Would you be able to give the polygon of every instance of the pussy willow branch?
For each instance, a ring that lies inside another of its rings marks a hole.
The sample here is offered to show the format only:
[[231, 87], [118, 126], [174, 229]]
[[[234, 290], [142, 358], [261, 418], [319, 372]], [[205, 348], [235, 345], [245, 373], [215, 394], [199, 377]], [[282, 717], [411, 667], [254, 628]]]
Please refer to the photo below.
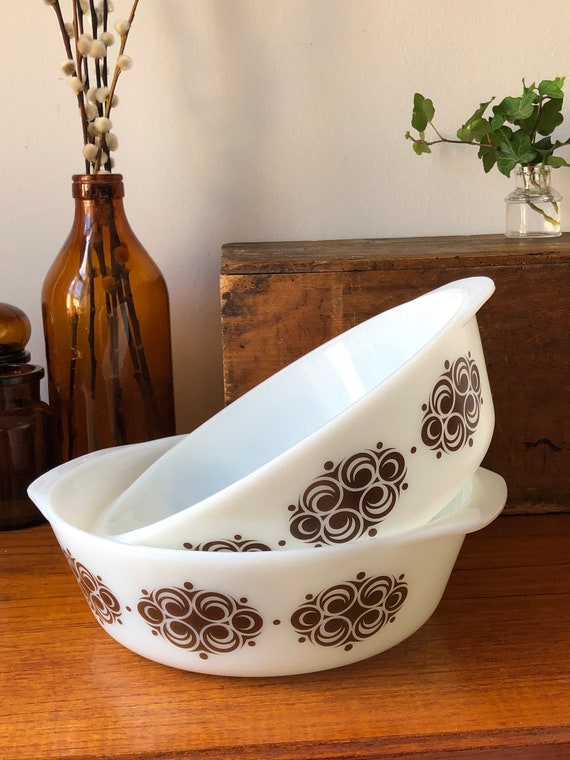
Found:
[[125, 325], [124, 330], [129, 337], [128, 345], [133, 367], [133, 375], [139, 387], [145, 407], [149, 429], [153, 434], [160, 429], [158, 414], [158, 409], [154, 395], [150, 369], [147, 362], [133, 295], [131, 287], [128, 268], [123, 264], [117, 265], [115, 276], [118, 285], [117, 290], [118, 295], [125, 308], [121, 312]]
[[73, 59], [73, 55], [70, 41], [69, 36], [65, 27], [65, 22], [63, 18], [60, 5], [59, 0], [55, 0], [53, 4], [54, 11], [55, 11], [59, 26], [62, 36], [68, 59]]
[[[113, 76], [106, 101], [105, 110], [104, 114], [108, 119], [111, 112], [113, 101], [115, 91], [119, 77], [122, 71], [118, 65], [115, 65]], [[121, 42], [118, 57], [120, 57], [124, 52], [129, 34], [136, 12], [139, 0], [134, 0], [128, 20], [129, 24], [129, 28], [121, 37]], [[97, 174], [100, 168], [101, 162], [101, 150], [99, 150], [94, 167], [94, 173]], [[100, 143], [104, 143], [103, 138]]]
[[154, 394], [151, 375], [147, 360], [129, 275], [129, 269], [126, 264], [129, 254], [128, 250], [121, 241], [115, 222], [115, 208], [113, 202], [110, 203], [107, 225], [108, 240], [105, 240], [110, 253], [110, 269], [107, 273], [112, 275], [114, 285], [112, 294], [114, 301], [115, 308], [123, 323], [124, 332], [128, 339], [128, 348], [133, 367], [133, 376], [139, 387], [145, 408], [149, 432], [153, 437], [160, 428], [160, 422], [158, 416], [158, 408]]
[[[54, 0], [53, 5], [62, 37], [66, 53], [69, 60], [74, 60], [74, 58], [69, 35], [66, 29], [61, 9], [59, 0]], [[77, 94], [78, 107], [80, 111], [83, 135], [84, 143], [88, 142], [87, 120], [83, 95], [81, 92]], [[76, 7], [74, 2], [74, 29], [75, 39], [77, 39], [77, 29], [78, 31], [77, 20]], [[76, 74], [80, 77], [80, 72], [79, 61], [76, 60]], [[87, 161], [85, 163], [87, 173], [89, 170], [89, 165]], [[78, 52], [76, 48], [76, 56]]]
[[[103, 66], [100, 58], [94, 59], [94, 68], [97, 88], [107, 87], [107, 54], [103, 59]], [[89, 4], [91, 19], [91, 24], [94, 38], [98, 38], [98, 16], [94, 0], [89, 0]], [[85, 91], [89, 90], [89, 75], [87, 59], [85, 59]], [[101, 134], [96, 140], [101, 155], [104, 145], [104, 138]], [[97, 101], [96, 106], [99, 117], [104, 114], [104, 105]], [[108, 7], [106, 0], [103, 4], [105, 18], [107, 17]], [[110, 170], [110, 157], [104, 167]], [[97, 171], [100, 164], [98, 162]]]
[[[114, 416], [112, 416], [113, 436], [118, 444], [123, 444], [127, 441], [123, 401], [123, 392], [120, 375], [119, 334], [121, 305], [117, 299], [116, 288], [116, 279], [113, 272], [113, 259], [112, 238], [110, 234], [110, 225], [114, 223], [114, 211], [113, 202], [110, 200], [106, 223], [101, 222], [98, 229], [97, 242], [95, 248], [100, 270], [101, 284], [104, 290], [109, 340], [109, 356], [112, 373], [112, 384]], [[108, 250], [110, 259], [108, 265], [105, 257]]]
[[[109, 118], [112, 106], [113, 96], [117, 85], [118, 79], [121, 73], [121, 69], [116, 65], [110, 87], [109, 94], [107, 98], [105, 112], [105, 116]], [[134, 0], [128, 20], [129, 22], [129, 28], [125, 34], [121, 35], [121, 42], [118, 56], [121, 56], [124, 52], [129, 34], [136, 12], [139, 0]]]
[[69, 392], [70, 402], [66, 414], [66, 421], [68, 436], [68, 445], [67, 458], [72, 459], [75, 438], [73, 422], [73, 403], [76, 378], [77, 361], [79, 354], [77, 350], [78, 340], [79, 312], [73, 304], [70, 320], [71, 338], [71, 356], [69, 370]]
[[[79, 0], [73, 0], [73, 35], [76, 43], [73, 48], [65, 24], [61, 9], [60, 0], [54, 0], [51, 4], [55, 12], [68, 59], [74, 61], [75, 67], [75, 75], [83, 80], [84, 89], [76, 95], [80, 112], [84, 146], [95, 140], [89, 135], [85, 101], [85, 94], [90, 85], [89, 64], [89, 58], [81, 54], [78, 48], [78, 41], [84, 30], [83, 21], [83, 13]], [[104, 105], [98, 106], [99, 114], [109, 117], [118, 80], [122, 70], [116, 65], [114, 71], [109, 93]], [[94, 68], [97, 87], [107, 86], [108, 66], [106, 54], [102, 63], [99, 59], [95, 60]], [[135, 16], [139, 0], [134, 0], [128, 19], [130, 28], [122, 35], [118, 56], [123, 55], [131, 26]], [[102, 150], [105, 145], [105, 138], [103, 134], [98, 139], [98, 156], [92, 173], [97, 174], [101, 167], [101, 156]], [[94, 0], [89, 0], [90, 12], [94, 36], [97, 36], [98, 23]], [[102, 27], [106, 32], [108, 23], [108, 5], [106, 1], [103, 6], [103, 16]], [[86, 173], [90, 174], [90, 164], [87, 159], [85, 163]], [[110, 170], [110, 161], [106, 165]]]
[[[103, 6], [103, 15], [102, 24], [103, 32], [108, 32], [108, 4], [106, 1]], [[108, 75], [108, 65], [107, 56], [105, 56], [103, 60], [103, 67], [102, 74], [105, 85], [107, 85]]]
[[[93, 32], [93, 36], [95, 39], [98, 35], [98, 18], [94, 3], [94, 0], [90, 0], [90, 5], [91, 23]], [[100, 62], [100, 59], [95, 59], [95, 67], [94, 65], [96, 80], [96, 85], [99, 89], [104, 83], [106, 86], [106, 82], [102, 82]], [[105, 7], [108, 3], [104, 3]]]

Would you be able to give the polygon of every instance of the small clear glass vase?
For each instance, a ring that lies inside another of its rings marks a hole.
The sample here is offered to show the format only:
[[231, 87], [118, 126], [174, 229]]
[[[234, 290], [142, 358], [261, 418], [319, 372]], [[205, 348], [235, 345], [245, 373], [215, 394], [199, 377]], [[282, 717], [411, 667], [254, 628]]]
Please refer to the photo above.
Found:
[[511, 238], [538, 237], [556, 237], [561, 235], [561, 212], [560, 208], [562, 197], [551, 185], [551, 167], [541, 164], [533, 165], [520, 165], [515, 168], [517, 188], [505, 198], [506, 206], [506, 225], [505, 236]]

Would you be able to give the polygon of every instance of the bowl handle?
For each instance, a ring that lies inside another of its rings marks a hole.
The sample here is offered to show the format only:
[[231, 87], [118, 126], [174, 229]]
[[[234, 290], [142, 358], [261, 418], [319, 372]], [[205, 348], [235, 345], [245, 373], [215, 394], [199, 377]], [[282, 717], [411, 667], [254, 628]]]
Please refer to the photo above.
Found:
[[436, 517], [424, 525], [414, 528], [406, 535], [406, 539], [423, 541], [427, 538], [436, 538], [454, 535], [464, 535], [480, 530], [490, 523], [503, 511], [507, 498], [507, 487], [504, 479], [500, 475], [480, 467], [473, 477], [473, 487], [472, 494], [462, 507], [454, 510], [440, 518]]
[[449, 289], [454, 290], [460, 290], [463, 295], [463, 301], [456, 314], [454, 320], [459, 328], [463, 328], [490, 297], [493, 293], [495, 289], [494, 281], [490, 278], [485, 276], [475, 276], [454, 281], [447, 284], [438, 289], [442, 291]]

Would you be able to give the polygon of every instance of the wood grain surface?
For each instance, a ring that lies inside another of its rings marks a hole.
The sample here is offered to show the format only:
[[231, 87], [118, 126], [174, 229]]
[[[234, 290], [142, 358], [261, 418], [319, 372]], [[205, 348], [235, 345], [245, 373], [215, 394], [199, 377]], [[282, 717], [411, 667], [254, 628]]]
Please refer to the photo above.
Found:
[[371, 659], [341, 669], [303, 676], [263, 679], [224, 678], [179, 671], [150, 662], [117, 645], [95, 621], [48, 526], [0, 534], [0, 757], [4, 760], [63, 760], [67, 758], [227, 760], [237, 758], [272, 760], [354, 760], [381, 758], [405, 760], [562, 760], [570, 756], [570, 515], [503, 516], [486, 529], [467, 538], [439, 609], [421, 630], [397, 647]]
[[496, 432], [484, 465], [506, 477], [510, 492], [509, 509], [517, 513], [561, 510], [570, 511], [570, 415], [567, 402], [570, 391], [570, 235], [546, 240], [509, 240], [499, 235], [454, 237], [235, 244], [223, 247], [220, 283], [224, 361], [225, 398], [228, 403], [287, 364], [355, 324], [452, 280], [482, 274], [495, 280], [496, 292], [477, 314], [496, 411]]

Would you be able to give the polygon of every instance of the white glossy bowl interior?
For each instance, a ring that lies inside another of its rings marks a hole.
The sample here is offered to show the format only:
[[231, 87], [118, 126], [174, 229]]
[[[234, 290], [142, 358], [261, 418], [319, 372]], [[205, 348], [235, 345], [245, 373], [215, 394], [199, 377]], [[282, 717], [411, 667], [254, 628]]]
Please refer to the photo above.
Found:
[[495, 289], [491, 279], [476, 277], [454, 282], [377, 316], [335, 338], [279, 372], [228, 406], [157, 460], [103, 512], [97, 532], [124, 542], [175, 548], [189, 542], [196, 546], [208, 541], [231, 540], [237, 535], [278, 548], [339, 543], [391, 532], [425, 521], [456, 493], [479, 466], [489, 446], [494, 426], [494, 411], [475, 313]]
[[[506, 488], [502, 477], [479, 468], [462, 495], [430, 522], [396, 535], [324, 548], [284, 551], [186, 551], [127, 545], [97, 536], [89, 531], [101, 507], [99, 490], [89, 488], [81, 499], [73, 498], [78, 482], [84, 482], [87, 470], [94, 482], [104, 468], [108, 451], [68, 464], [59, 478], [44, 476], [31, 486], [30, 494], [51, 524], [62, 549], [94, 615], [106, 632], [127, 648], [151, 660], [185, 670], [231, 676], [268, 676], [310, 672], [341, 666], [375, 655], [397, 644], [415, 632], [432, 614], [441, 598], [465, 535], [483, 527], [499, 514], [506, 500]], [[74, 478], [74, 470], [84, 470], [81, 480]], [[125, 464], [130, 460], [125, 446]], [[104, 498], [113, 497], [110, 488]], [[134, 475], [136, 467], [124, 479]]]

